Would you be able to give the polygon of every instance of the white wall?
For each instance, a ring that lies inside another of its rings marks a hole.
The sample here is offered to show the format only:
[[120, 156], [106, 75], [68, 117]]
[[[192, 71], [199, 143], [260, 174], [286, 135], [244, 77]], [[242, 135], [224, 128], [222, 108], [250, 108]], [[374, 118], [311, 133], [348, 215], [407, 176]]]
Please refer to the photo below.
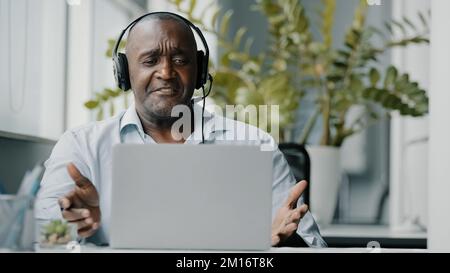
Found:
[[[427, 228], [427, 193], [428, 185], [427, 181], [428, 169], [428, 117], [416, 118], [402, 117], [395, 113], [391, 121], [390, 151], [391, 155], [390, 170], [390, 224], [392, 229], [399, 230], [414, 230]], [[406, 48], [399, 48], [392, 51], [392, 63], [399, 68], [401, 73], [409, 73], [411, 79], [418, 82], [425, 90], [429, 90], [429, 73], [430, 47], [426, 45], [413, 45]], [[405, 16], [422, 29], [422, 24], [418, 16], [419, 11], [427, 15], [430, 8], [430, 2], [421, 0], [397, 0], [392, 2], [393, 8], [393, 19], [399, 21]]]
[[91, 97], [91, 85], [92, 69], [91, 65], [92, 29], [92, 6], [93, 2], [88, 0], [81, 0], [75, 4], [69, 6], [68, 15], [68, 62], [67, 66], [68, 72], [67, 97], [67, 114], [66, 127], [70, 128], [81, 125], [90, 120], [89, 112], [83, 108], [83, 103]]
[[449, 170], [450, 154], [450, 106], [449, 108], [450, 98], [449, 82], [450, 74], [450, 31], [447, 29], [450, 24], [450, 18], [448, 13], [450, 10], [450, 1], [434, 0], [431, 2], [432, 20], [431, 49], [431, 68], [430, 81], [431, 85], [430, 94], [430, 120], [429, 163], [429, 192], [428, 211], [429, 215], [428, 244], [428, 249], [450, 251], [450, 200], [449, 196], [450, 192], [450, 174]]
[[42, 85], [42, 91], [40, 95], [41, 114], [40, 119], [40, 136], [57, 140], [64, 130], [66, 74], [66, 27], [67, 7], [63, 1], [55, 0], [41, 0], [43, 9], [42, 24], [43, 28], [42, 37], [42, 47], [41, 51], [42, 57]]
[[0, 92], [0, 130], [30, 135], [57, 139], [63, 130], [63, 109], [64, 87], [65, 21], [65, 2], [57, 0], [43, 0], [39, 1], [27, 0], [0, 0], [0, 34], [3, 38], [0, 48], [0, 81], [2, 85]]

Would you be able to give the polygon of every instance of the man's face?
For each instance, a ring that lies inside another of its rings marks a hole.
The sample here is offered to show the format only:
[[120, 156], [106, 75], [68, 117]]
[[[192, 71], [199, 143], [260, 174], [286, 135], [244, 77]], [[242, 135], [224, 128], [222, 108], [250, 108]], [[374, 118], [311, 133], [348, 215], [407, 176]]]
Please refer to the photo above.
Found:
[[172, 20], [164, 20], [152, 19], [137, 24], [133, 29], [128, 39], [128, 43], [126, 51], [129, 67], [129, 71], [132, 89], [135, 93], [135, 99], [136, 107], [139, 113], [156, 119], [170, 117], [171, 113], [173, 107], [179, 104], [188, 104], [193, 95], [196, 77], [196, 50], [195, 41], [188, 27], [179, 22]]

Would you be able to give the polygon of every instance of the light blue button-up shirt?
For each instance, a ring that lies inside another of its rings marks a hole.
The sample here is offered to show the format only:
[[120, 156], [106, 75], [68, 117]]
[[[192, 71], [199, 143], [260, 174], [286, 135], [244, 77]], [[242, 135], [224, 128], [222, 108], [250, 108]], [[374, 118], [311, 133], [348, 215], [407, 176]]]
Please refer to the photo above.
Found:
[[[46, 170], [43, 177], [35, 206], [35, 214], [38, 222], [63, 218], [57, 200], [74, 189], [74, 183], [68, 174], [66, 168], [68, 163], [73, 162], [84, 176], [90, 180], [98, 190], [100, 198], [100, 206], [102, 214], [101, 226], [95, 237], [98, 243], [109, 243], [109, 230], [111, 201], [112, 149], [115, 144], [124, 143], [157, 144], [154, 140], [144, 132], [143, 128], [133, 104], [131, 107], [117, 115], [103, 121], [95, 122], [70, 130], [64, 133], [55, 146], [50, 157], [45, 163]], [[245, 144], [268, 145], [274, 146], [273, 159], [272, 213], [272, 217], [286, 199], [290, 189], [296, 182], [284, 157], [269, 134], [255, 127], [210, 113], [205, 110], [204, 129], [205, 144]], [[326, 245], [320, 234], [318, 227], [309, 211], [301, 220], [297, 232], [310, 247], [325, 247]], [[190, 144], [199, 144], [202, 139], [202, 130], [201, 107], [194, 104], [194, 131], [184, 143]], [[304, 202], [302, 198], [298, 201], [298, 206]]]

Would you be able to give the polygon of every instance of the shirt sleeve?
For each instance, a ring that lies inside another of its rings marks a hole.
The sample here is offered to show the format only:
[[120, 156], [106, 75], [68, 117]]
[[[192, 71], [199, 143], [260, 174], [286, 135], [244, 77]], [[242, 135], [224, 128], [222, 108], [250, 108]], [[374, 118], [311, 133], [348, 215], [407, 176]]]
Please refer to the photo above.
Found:
[[45, 220], [60, 219], [62, 218], [60, 207], [58, 203], [58, 199], [65, 195], [73, 189], [75, 185], [68, 173], [66, 167], [71, 162], [75, 164], [75, 165], [83, 175], [89, 178], [89, 169], [82, 155], [83, 155], [80, 144], [73, 131], [68, 131], [62, 135], [62, 136], [53, 149], [49, 158], [44, 165], [46, 169], [40, 184], [40, 189], [37, 196], [35, 204], [35, 218], [39, 221]]
[[[280, 150], [276, 147], [273, 154], [273, 178], [272, 201], [272, 217], [274, 217], [276, 213], [288, 196], [291, 188], [297, 183], [284, 156]], [[308, 211], [300, 221], [297, 233], [310, 247], [327, 247], [326, 243], [321, 236], [319, 229], [311, 213]], [[297, 203], [297, 207], [301, 206], [304, 202], [303, 197], [301, 197]]]

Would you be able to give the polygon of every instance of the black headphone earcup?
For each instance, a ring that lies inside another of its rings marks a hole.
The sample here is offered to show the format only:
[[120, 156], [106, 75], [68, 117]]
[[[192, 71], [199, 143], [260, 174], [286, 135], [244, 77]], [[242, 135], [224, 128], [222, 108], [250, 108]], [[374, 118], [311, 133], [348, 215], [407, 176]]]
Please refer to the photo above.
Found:
[[131, 89], [131, 85], [129, 75], [128, 64], [127, 60], [126, 55], [122, 53], [118, 53], [117, 58], [113, 58], [114, 72], [116, 83], [119, 88], [124, 91], [129, 91], [127, 90]]
[[208, 72], [207, 69], [208, 64], [208, 60], [205, 60], [205, 55], [203, 51], [199, 50], [198, 52], [197, 50], [197, 76], [195, 89], [199, 89], [205, 84], [207, 80], [207, 76]]

